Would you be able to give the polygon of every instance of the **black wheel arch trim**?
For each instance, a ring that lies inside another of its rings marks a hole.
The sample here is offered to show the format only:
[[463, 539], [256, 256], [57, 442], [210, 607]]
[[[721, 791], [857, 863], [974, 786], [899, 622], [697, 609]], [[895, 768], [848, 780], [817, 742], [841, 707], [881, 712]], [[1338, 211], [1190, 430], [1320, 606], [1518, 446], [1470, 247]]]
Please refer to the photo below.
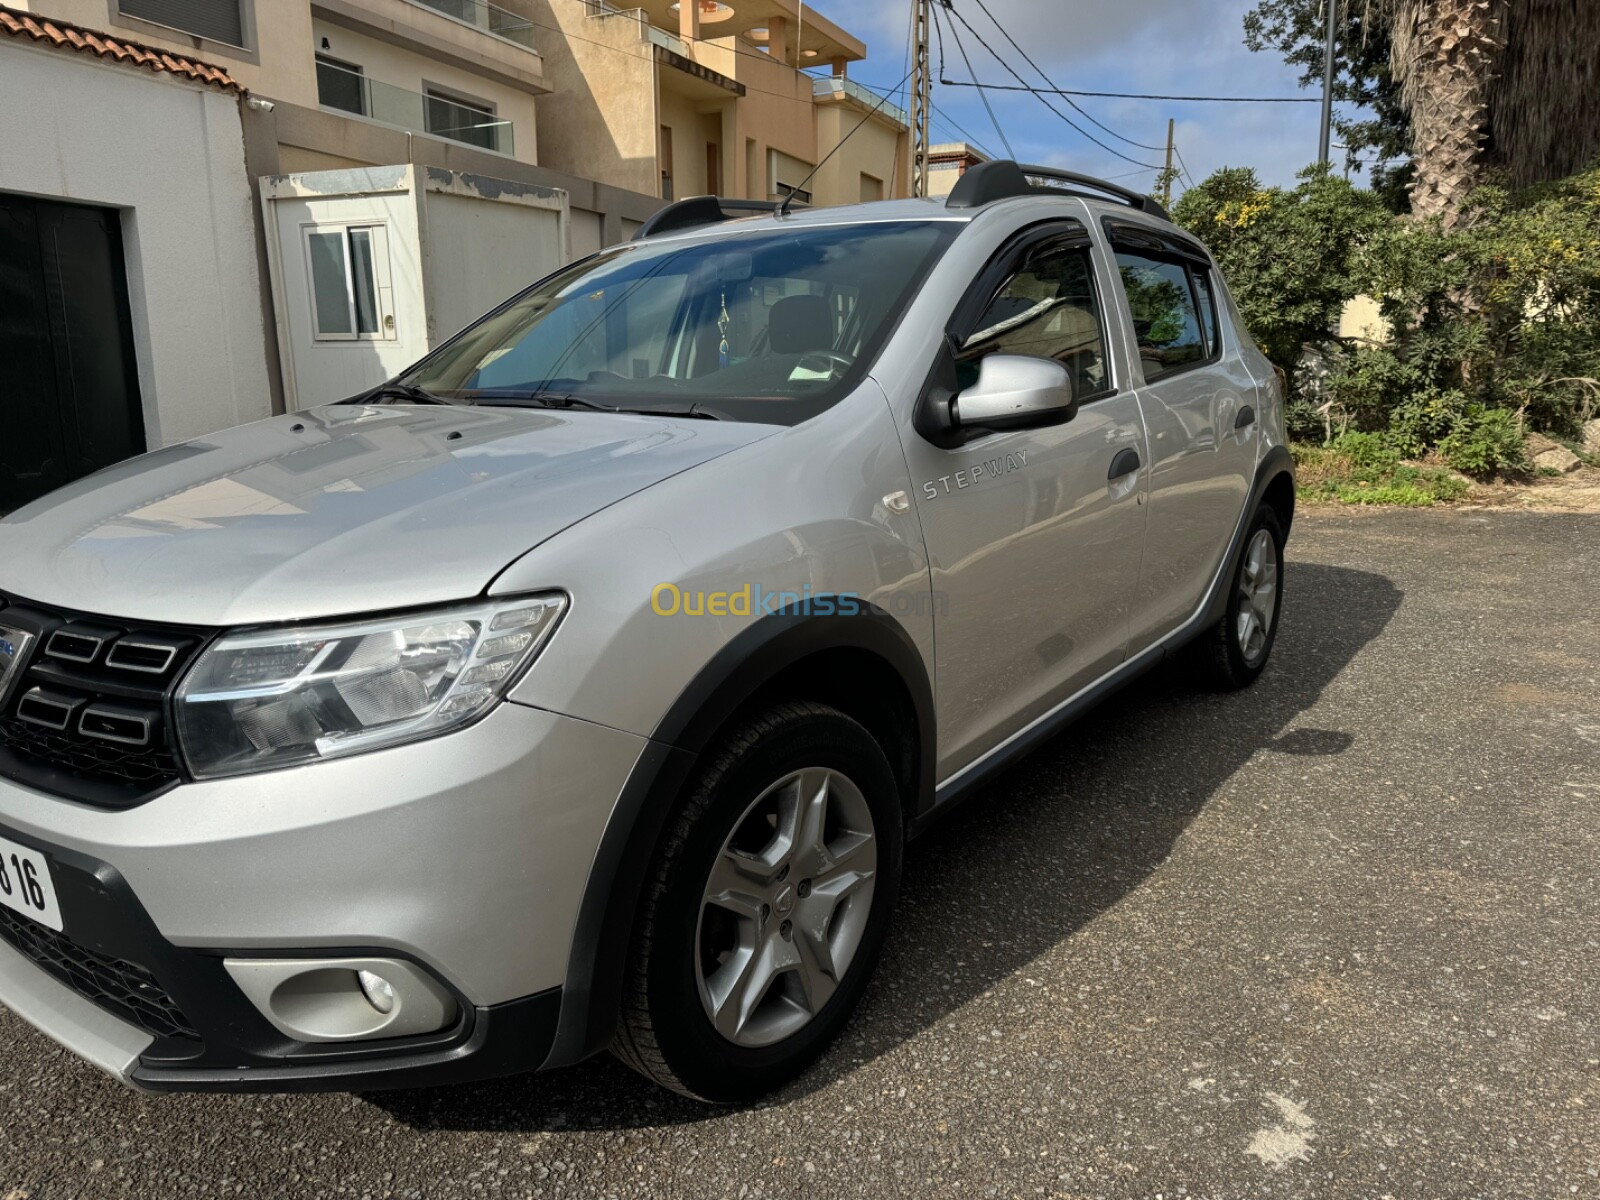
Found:
[[900, 678], [911, 698], [919, 733], [919, 762], [906, 816], [915, 821], [932, 808], [936, 765], [935, 719], [932, 686], [919, 649], [903, 625], [882, 609], [860, 600], [855, 615], [819, 615], [790, 610], [767, 615], [752, 623], [712, 658], [669, 707], [643, 749], [619, 795], [596, 852], [574, 930], [555, 1041], [544, 1064], [547, 1068], [574, 1063], [605, 1048], [614, 1033], [625, 975], [626, 956], [645, 871], [673, 803], [710, 740], [745, 703], [784, 670], [824, 651], [860, 650], [882, 659]]

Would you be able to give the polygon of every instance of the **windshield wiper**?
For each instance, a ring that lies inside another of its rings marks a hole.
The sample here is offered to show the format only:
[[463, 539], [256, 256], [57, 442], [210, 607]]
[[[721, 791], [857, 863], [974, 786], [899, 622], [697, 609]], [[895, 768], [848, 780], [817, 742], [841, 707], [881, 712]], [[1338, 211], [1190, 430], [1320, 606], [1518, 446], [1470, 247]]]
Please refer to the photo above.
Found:
[[624, 411], [618, 407], [594, 401], [572, 394], [536, 392], [517, 397], [542, 407], [559, 409], [576, 408], [613, 413]]
[[458, 405], [471, 402], [462, 400], [447, 398], [428, 391], [416, 385], [394, 381], [383, 383], [369, 394], [369, 399], [387, 398], [400, 399], [419, 404]]
[[527, 405], [552, 409], [579, 409], [618, 414], [689, 417], [699, 419], [720, 420], [719, 415], [703, 409], [697, 404], [673, 407], [632, 407], [609, 405], [570, 393], [546, 392], [531, 392], [475, 393], [475, 401], [482, 404]]

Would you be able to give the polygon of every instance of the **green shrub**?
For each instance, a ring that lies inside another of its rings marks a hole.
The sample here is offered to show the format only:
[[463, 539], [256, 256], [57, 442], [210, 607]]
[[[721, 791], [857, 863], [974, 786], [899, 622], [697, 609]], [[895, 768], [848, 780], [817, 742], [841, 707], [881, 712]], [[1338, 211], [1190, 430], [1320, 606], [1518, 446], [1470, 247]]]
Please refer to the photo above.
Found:
[[1392, 471], [1400, 465], [1402, 457], [1399, 450], [1381, 433], [1348, 432], [1335, 439], [1330, 448], [1335, 454], [1346, 458], [1356, 471], [1371, 474]]
[[1402, 462], [1399, 451], [1385, 435], [1355, 432], [1346, 434], [1326, 446], [1296, 446], [1300, 498], [1310, 501], [1329, 501], [1352, 504], [1425, 506], [1462, 499], [1470, 490], [1467, 482], [1450, 471]]
[[1396, 403], [1390, 414], [1388, 431], [1393, 442], [1406, 458], [1420, 458], [1430, 448], [1437, 445], [1456, 425], [1470, 404], [1461, 391], [1426, 389], [1408, 396]]
[[1526, 473], [1530, 467], [1523, 428], [1516, 414], [1503, 409], [1487, 409], [1475, 405], [1462, 414], [1451, 431], [1439, 444], [1439, 451], [1445, 462], [1455, 469], [1478, 478], [1487, 478], [1501, 474]]
[[1295, 188], [1263, 187], [1252, 169], [1224, 168], [1183, 194], [1174, 209], [1174, 219], [1203, 239], [1217, 259], [1251, 332], [1269, 358], [1287, 373], [1294, 373], [1304, 344], [1323, 341], [1349, 298], [1359, 291], [1355, 271], [1365, 243], [1392, 219], [1378, 195], [1351, 185], [1324, 165], [1301, 170]]
[[[1263, 188], [1250, 171], [1224, 169], [1184, 195], [1174, 216], [1209, 244], [1229, 281], [1252, 334], [1276, 363], [1292, 372], [1308, 344], [1322, 349], [1327, 368], [1292, 381], [1289, 417], [1293, 437], [1320, 440], [1329, 429], [1387, 434], [1402, 456], [1416, 459], [1437, 446], [1451, 464], [1479, 476], [1527, 470], [1521, 425], [1569, 439], [1600, 409], [1600, 166], [1562, 181], [1515, 194], [1494, 187], [1479, 190], [1466, 220], [1456, 227], [1392, 216], [1372, 193], [1359, 191], [1319, 170], [1305, 172], [1294, 190]], [[1360, 294], [1377, 297], [1392, 332], [1386, 345], [1340, 341], [1329, 334], [1345, 302]]]

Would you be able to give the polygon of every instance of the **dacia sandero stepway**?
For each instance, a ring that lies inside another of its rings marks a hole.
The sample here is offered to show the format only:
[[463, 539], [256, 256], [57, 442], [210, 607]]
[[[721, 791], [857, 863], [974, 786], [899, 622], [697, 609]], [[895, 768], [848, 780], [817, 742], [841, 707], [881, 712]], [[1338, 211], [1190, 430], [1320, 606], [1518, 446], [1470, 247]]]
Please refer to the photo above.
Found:
[[149, 1090], [377, 1089], [566, 1065], [607, 1047], [661, 1085], [713, 1101], [745, 1101], [796, 1077], [835, 1037], [864, 991], [891, 921], [906, 838], [1119, 685], [1181, 649], [1227, 688], [1255, 680], [1273, 649], [1294, 493], [1279, 380], [1247, 334], [1212, 257], [1147, 198], [1087, 177], [1000, 161], [969, 170], [945, 202], [893, 201], [814, 211], [702, 197], [665, 207], [632, 241], [559, 269], [369, 394], [160, 449], [74, 483], [0, 521], [0, 1002], [109, 1073]]

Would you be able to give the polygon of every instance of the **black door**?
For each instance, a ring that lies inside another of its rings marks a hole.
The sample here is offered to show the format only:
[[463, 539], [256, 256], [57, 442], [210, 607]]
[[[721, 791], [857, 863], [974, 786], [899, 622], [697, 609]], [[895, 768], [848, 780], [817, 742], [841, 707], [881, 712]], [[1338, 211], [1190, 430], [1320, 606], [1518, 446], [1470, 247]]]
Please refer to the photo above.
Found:
[[119, 216], [115, 210], [0, 194], [0, 512], [10, 511], [56, 487], [144, 450], [144, 433], [133, 346]]

